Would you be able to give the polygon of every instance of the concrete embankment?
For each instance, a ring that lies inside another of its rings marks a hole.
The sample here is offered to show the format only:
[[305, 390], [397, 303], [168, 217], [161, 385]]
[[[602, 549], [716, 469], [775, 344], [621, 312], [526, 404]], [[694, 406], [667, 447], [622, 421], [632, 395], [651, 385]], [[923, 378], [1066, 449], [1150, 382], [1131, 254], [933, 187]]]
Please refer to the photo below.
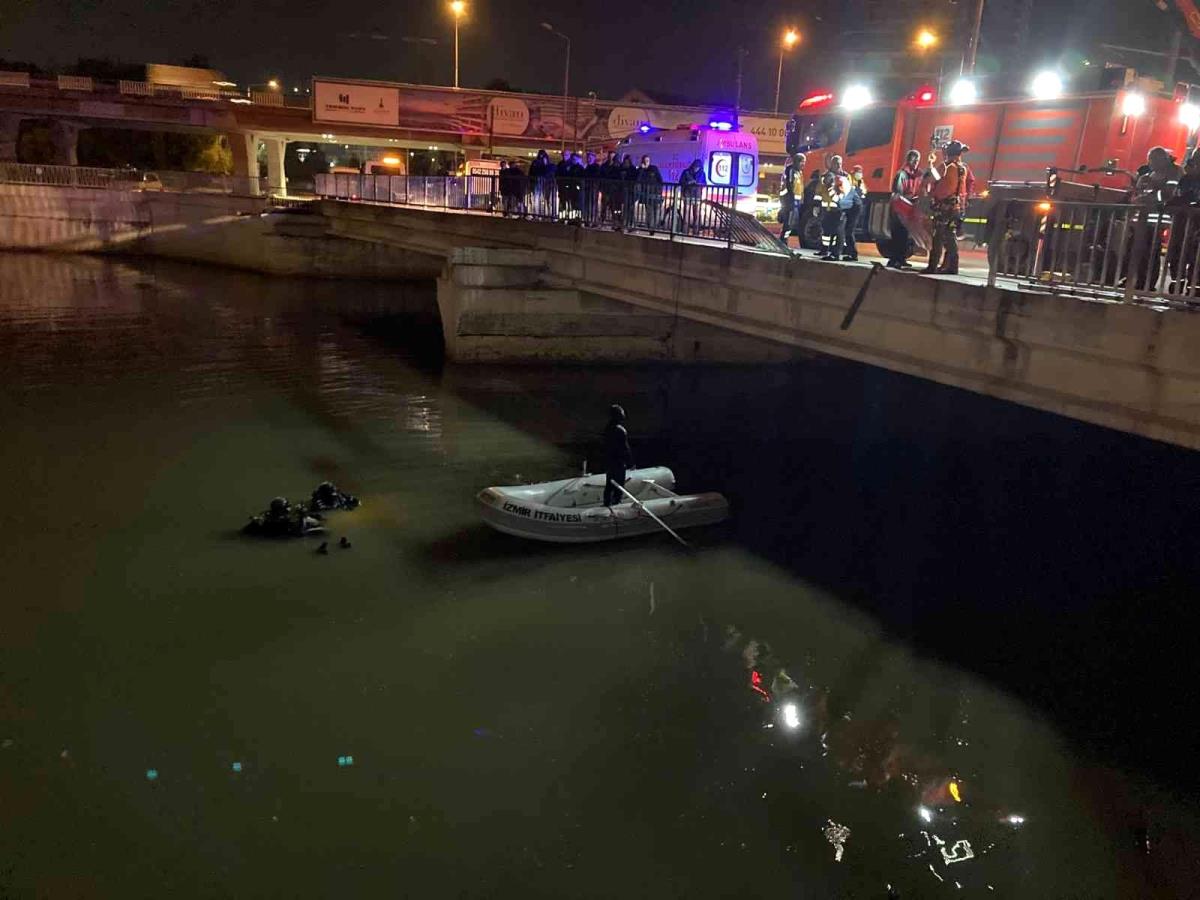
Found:
[[234, 267], [269, 274], [318, 277], [432, 279], [440, 272], [440, 263], [402, 249], [381, 244], [332, 236], [307, 209], [269, 211], [263, 198], [219, 194], [105, 190], [95, 188], [0, 184], [0, 249], [60, 252], [108, 252], [151, 256]]

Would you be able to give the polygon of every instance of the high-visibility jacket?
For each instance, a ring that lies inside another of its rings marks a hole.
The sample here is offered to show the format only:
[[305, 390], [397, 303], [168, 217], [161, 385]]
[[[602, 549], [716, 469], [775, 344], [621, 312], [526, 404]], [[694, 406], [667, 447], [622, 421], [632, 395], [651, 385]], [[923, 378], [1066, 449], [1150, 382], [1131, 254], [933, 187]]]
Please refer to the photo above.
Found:
[[852, 187], [849, 175], [844, 172], [834, 172], [830, 170], [822, 176], [816, 190], [822, 206], [827, 209], [838, 208]]
[[969, 188], [971, 180], [967, 167], [960, 161], [952, 160], [945, 163], [937, 170], [933, 170], [935, 180], [931, 193], [934, 201], [947, 205], [954, 203], [961, 209], [966, 207]]

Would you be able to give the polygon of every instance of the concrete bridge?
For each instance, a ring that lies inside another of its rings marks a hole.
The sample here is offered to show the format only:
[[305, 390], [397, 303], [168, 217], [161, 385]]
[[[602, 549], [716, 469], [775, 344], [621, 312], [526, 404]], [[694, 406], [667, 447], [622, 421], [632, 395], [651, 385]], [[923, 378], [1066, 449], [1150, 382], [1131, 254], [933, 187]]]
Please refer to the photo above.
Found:
[[778, 361], [813, 352], [833, 355], [1183, 446], [1200, 449], [1200, 316], [1185, 311], [1045, 295], [944, 278], [927, 279], [908, 274], [691, 242], [470, 214], [329, 200], [273, 211], [261, 199], [0, 185], [0, 247], [131, 252], [236, 266], [276, 274], [438, 280], [438, 305], [448, 357], [461, 362]]

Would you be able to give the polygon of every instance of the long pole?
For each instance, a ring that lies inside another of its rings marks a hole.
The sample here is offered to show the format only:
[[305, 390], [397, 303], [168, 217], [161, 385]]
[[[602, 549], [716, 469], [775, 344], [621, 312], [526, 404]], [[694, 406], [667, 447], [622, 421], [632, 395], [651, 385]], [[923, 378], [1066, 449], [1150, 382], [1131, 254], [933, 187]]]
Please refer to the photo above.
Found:
[[782, 48], [780, 51], [777, 75], [777, 81], [775, 94], [774, 111], [778, 115], [781, 89], [781, 84], [782, 68], [784, 55], [784, 51]]
[[742, 46], [737, 46], [736, 88], [734, 110], [734, 125], [735, 129], [740, 128], [740, 110], [742, 90], [743, 70], [743, 58], [745, 51]]
[[459, 22], [460, 16], [456, 14], [455, 17], [454, 42], [454, 88], [459, 89]]
[[981, 24], [985, 0], [977, 0], [972, 33], [964, 66], [964, 74], [973, 75], [975, 71], [977, 52], [980, 39]]
[[563, 35], [566, 43], [563, 97], [563, 119], [562, 144], [560, 151], [565, 152], [566, 121], [568, 113], [569, 81], [570, 65], [570, 55], [571, 43], [570, 38]]
[[652, 512], [648, 508], [621, 485], [614, 481], [612, 483], [642, 511], [664, 529], [684, 547], [689, 548], [689, 544]]

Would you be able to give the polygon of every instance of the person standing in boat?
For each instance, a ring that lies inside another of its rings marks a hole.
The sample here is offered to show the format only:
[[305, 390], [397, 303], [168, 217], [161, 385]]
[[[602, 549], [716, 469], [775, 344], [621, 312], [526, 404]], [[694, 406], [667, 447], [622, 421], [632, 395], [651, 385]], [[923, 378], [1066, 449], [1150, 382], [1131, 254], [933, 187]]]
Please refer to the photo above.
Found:
[[609, 420], [603, 434], [603, 451], [606, 477], [606, 481], [603, 499], [604, 505], [610, 507], [621, 499], [621, 492], [617, 487], [625, 484], [627, 469], [635, 467], [624, 422], [626, 417], [623, 408], [617, 404], [613, 404], [610, 408]]

